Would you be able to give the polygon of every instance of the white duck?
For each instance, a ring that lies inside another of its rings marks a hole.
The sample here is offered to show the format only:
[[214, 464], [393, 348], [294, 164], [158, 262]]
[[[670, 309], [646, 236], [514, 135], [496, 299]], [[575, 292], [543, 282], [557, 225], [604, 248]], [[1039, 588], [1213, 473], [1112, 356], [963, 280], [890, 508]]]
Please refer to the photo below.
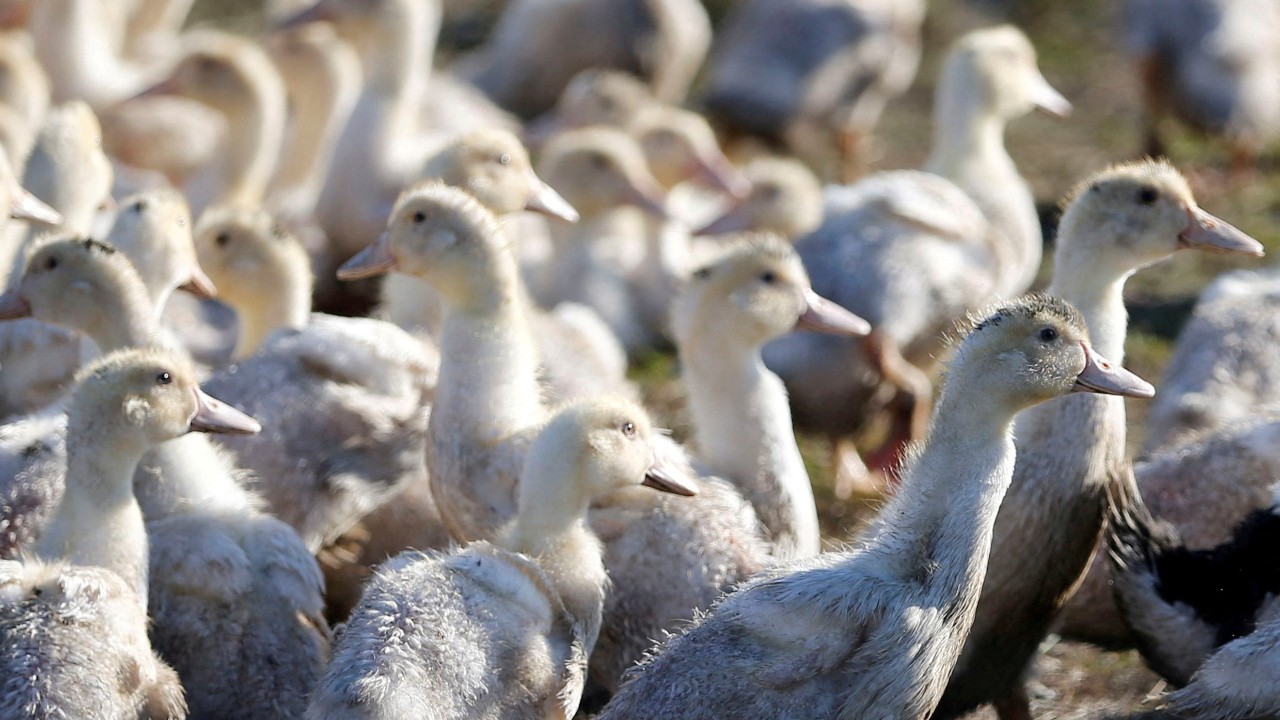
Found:
[[[158, 571], [151, 579], [154, 647], [178, 670], [193, 711], [201, 715], [246, 712], [256, 717], [294, 717], [303, 710], [308, 689], [318, 681], [327, 647], [327, 628], [320, 617], [322, 582], [312, 554], [289, 527], [259, 510], [260, 501], [238, 484], [240, 472], [228, 456], [200, 437], [161, 443], [144, 458], [135, 479], [135, 492], [153, 538], [150, 563]], [[105, 349], [144, 346], [154, 341], [158, 331], [146, 290], [124, 255], [110, 246], [92, 241], [68, 240], [46, 244], [32, 259], [32, 266], [14, 295], [27, 303], [34, 316], [83, 331]], [[256, 433], [261, 426], [240, 414], [245, 422], [225, 430]], [[62, 478], [55, 473], [43, 481], [57, 485]]]
[[929, 718], [938, 702], [972, 619], [984, 573], [994, 520], [1014, 466], [1013, 418], [1023, 408], [1078, 390], [1150, 397], [1153, 388], [1125, 370], [1110, 365], [1090, 348], [1082, 316], [1065, 302], [1046, 296], [1033, 296], [1005, 305], [974, 327], [955, 353], [927, 441], [906, 470], [902, 486], [852, 552], [827, 554], [762, 573], [726, 598], [684, 634], [669, 640], [653, 658], [634, 672], [600, 717], [839, 717]]
[[698, 235], [715, 235], [753, 230], [777, 233], [794, 242], [820, 226], [823, 220], [824, 206], [822, 185], [812, 171], [798, 160], [779, 157], [764, 157], [753, 160], [744, 167], [743, 174], [750, 189], [744, 196], [734, 201], [716, 218], [697, 231]]
[[61, 103], [81, 99], [96, 108], [105, 107], [135, 94], [153, 78], [156, 70], [151, 64], [137, 62], [124, 56], [123, 51], [128, 4], [96, 0], [51, 0], [33, 3], [29, 26], [36, 54], [49, 77], [54, 102]]
[[[309, 711], [313, 718], [407, 717], [430, 712], [441, 718], [572, 718], [575, 714], [586, 683], [587, 662], [601, 628], [602, 609], [608, 586], [601, 543], [586, 524], [590, 502], [620, 489], [642, 484], [677, 495], [695, 495], [698, 486], [665, 469], [651, 440], [654, 434], [645, 412], [628, 401], [605, 397], [570, 405], [555, 415], [532, 442], [519, 483], [518, 513], [493, 543], [481, 541], [449, 554], [405, 553], [384, 566], [343, 630], [327, 676]], [[384, 630], [388, 623], [414, 628], [390, 638]]]
[[310, 549], [317, 551], [404, 486], [423, 476], [427, 405], [434, 389], [437, 360], [434, 350], [389, 323], [365, 318], [344, 318], [310, 313], [311, 275], [306, 253], [296, 239], [278, 227], [265, 211], [230, 207], [208, 213], [197, 230], [196, 246], [202, 264], [223, 290], [222, 297], [239, 316], [240, 334], [236, 347], [237, 363], [214, 376], [205, 384], [263, 420], [266, 430], [262, 435], [227, 442], [242, 464], [260, 478], [257, 484], [273, 512], [298, 530]]
[[870, 321], [877, 330], [866, 339], [822, 338], [796, 335], [784, 338], [766, 349], [766, 362], [788, 383], [798, 424], [832, 437], [839, 488], [849, 489], [867, 475], [849, 441], [886, 403], [893, 412], [888, 440], [867, 461], [882, 470], [893, 466], [908, 440], [919, 439], [926, 426], [931, 395], [930, 371], [936, 369], [944, 334], [956, 319], [989, 300], [1023, 293], [1039, 267], [1042, 241], [1032, 196], [1003, 145], [1004, 125], [1040, 104], [1059, 112], [1070, 105], [1049, 86], [1037, 68], [1034, 49], [1023, 33], [1009, 25], [966, 34], [951, 50], [936, 91], [934, 148], [925, 173], [906, 171], [879, 173], [855, 184], [828, 189], [823, 225], [796, 245], [817, 291]]
[[711, 472], [732, 481], [752, 504], [783, 559], [813, 556], [821, 550], [817, 513], [809, 478], [794, 438], [785, 390], [779, 379], [765, 368], [759, 352], [764, 343], [796, 328], [848, 334], [864, 334], [871, 329], [864, 321], [812, 292], [800, 261], [788, 243], [774, 235], [747, 237], [724, 257], [694, 272], [674, 304], [672, 325], [679, 351], [693, 429], [694, 456]]
[[631, 280], [648, 255], [654, 253], [641, 211], [666, 218], [665, 193], [649, 171], [643, 153], [633, 138], [620, 130], [604, 126], [566, 131], [547, 144], [539, 164], [539, 173], [582, 215], [577, 224], [553, 223], [551, 227], [553, 254], [545, 275], [534, 295], [543, 306], [553, 307], [562, 302], [580, 303], [596, 311], [620, 339], [631, 357], [652, 346], [656, 339], [643, 320], [639, 299]]
[[[515, 484], [532, 435], [546, 418], [538, 376], [538, 359], [514, 256], [494, 217], [463, 192], [425, 183], [403, 193], [384, 237], [349, 262], [342, 274], [359, 277], [395, 269], [423, 277], [437, 288], [447, 303], [441, 338], [441, 372], [432, 411], [430, 464], [432, 493], [451, 534], [462, 540], [493, 538], [515, 511]], [[606, 561], [615, 590], [606, 601], [605, 628], [592, 661], [592, 679], [607, 689], [615, 686], [622, 671], [642, 657], [654, 638], [690, 619], [698, 608], [706, 608], [726, 588], [746, 578], [769, 560], [752, 508], [725, 482], [702, 478], [699, 496], [692, 502], [666, 502], [659, 498], [619, 492], [592, 510], [592, 526], [607, 546]]]
[[[22, 707], [24, 715], [51, 716], [62, 714], [110, 718], [185, 717], [186, 711], [174, 672], [149, 653], [144, 621], [148, 592], [148, 537], [133, 489], [134, 473], [145, 453], [154, 446], [192, 431], [219, 432], [252, 430], [257, 425], [248, 417], [208, 397], [199, 388], [189, 364], [177, 355], [155, 351], [137, 350], [112, 354], [84, 371], [68, 407], [66, 491], [35, 551], [43, 558], [64, 560], [74, 566], [65, 570], [35, 566], [16, 567], [7, 586], [18, 592], [7, 599], [28, 601], [9, 607], [5, 646], [19, 650], [8, 671], [0, 705]], [[50, 616], [67, 612], [43, 606], [41, 586], [52, 586], [54, 598], [78, 601], [82, 613], [54, 626]], [[82, 642], [103, 623], [120, 642], [103, 646], [100, 634], [86, 645], [100, 651], [90, 654], [71, 643]], [[33, 631], [44, 641], [32, 644], [17, 639]], [[18, 669], [36, 662], [44, 669], [35, 675]], [[81, 566], [103, 568], [111, 573], [85, 573]], [[79, 590], [76, 580], [97, 588]], [[47, 686], [42, 684], [60, 677], [65, 681]], [[67, 652], [50, 655], [60, 646]]]
[[[991, 555], [974, 625], [937, 717], [958, 717], [979, 704], [995, 701], [1005, 717], [1025, 717], [1027, 699], [1020, 681], [1059, 610], [1082, 577], [1101, 532], [1107, 507], [1106, 492], [1126, 473], [1124, 404], [1115, 399], [1083, 397], [1059, 400], [1021, 415], [1018, 420], [1019, 463], [995, 526]], [[1084, 315], [1097, 348], [1109, 358], [1123, 358], [1127, 318], [1123, 301], [1124, 282], [1138, 269], [1168, 258], [1180, 248], [1196, 246], [1215, 251], [1260, 254], [1260, 244], [1197, 206], [1183, 177], [1168, 164], [1149, 161], [1110, 168], [1081, 184], [1066, 209], [1059, 230], [1051, 291], [1076, 304]], [[1033, 541], [1041, 546], [1034, 566], [1027, 566], [1026, 546]]]

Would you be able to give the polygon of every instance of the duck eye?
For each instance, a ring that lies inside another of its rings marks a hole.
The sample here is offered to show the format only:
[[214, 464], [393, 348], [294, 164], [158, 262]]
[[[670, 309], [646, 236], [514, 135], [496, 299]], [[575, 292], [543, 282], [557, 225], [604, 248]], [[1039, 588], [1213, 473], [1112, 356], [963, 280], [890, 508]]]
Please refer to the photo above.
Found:
[[1039, 331], [1038, 336], [1041, 341], [1046, 342], [1051, 342], [1057, 339], [1058, 333], [1053, 327], [1045, 327]]
[[420, 224], [426, 221], [426, 215], [423, 211], [418, 211], [413, 214], [412, 218], [414, 223]]
[[502, 165], [508, 165], [511, 161], [511, 156], [505, 153], [498, 156], [498, 162]]
[[588, 158], [591, 165], [594, 169], [603, 170], [607, 168], [608, 163], [605, 157], [601, 154], [593, 153]]
[[624, 436], [630, 438], [635, 436], [636, 430], [634, 423], [628, 421], [623, 423], [620, 428], [620, 429]]
[[51, 271], [57, 268], [59, 263], [58, 258], [50, 256], [46, 259], [44, 263], [44, 269], [47, 271]]
[[707, 278], [711, 275], [711, 269], [708, 267], [704, 267], [697, 270], [692, 273], [693, 277], [700, 280], [703, 280]]
[[168, 372], [160, 372], [156, 377], [155, 381], [157, 385], [167, 385], [171, 384], [172, 380], [172, 375]]
[[1151, 205], [1155, 203], [1158, 198], [1158, 191], [1154, 188], [1149, 186], [1145, 186], [1140, 188], [1137, 195], [1138, 202], [1143, 205]]
[[781, 189], [776, 185], [762, 185], [758, 194], [764, 199], [769, 200], [775, 200], [781, 195]]
[[760, 280], [766, 284], [774, 284], [777, 280], [777, 275], [772, 271], [766, 271], [760, 275]]
[[223, 232], [218, 234], [215, 238], [215, 243], [220, 247], [226, 247], [230, 241], [230, 237], [228, 233]]
[[136, 213], [140, 214], [146, 209], [146, 204], [144, 200], [137, 200], [131, 207], [132, 211]]

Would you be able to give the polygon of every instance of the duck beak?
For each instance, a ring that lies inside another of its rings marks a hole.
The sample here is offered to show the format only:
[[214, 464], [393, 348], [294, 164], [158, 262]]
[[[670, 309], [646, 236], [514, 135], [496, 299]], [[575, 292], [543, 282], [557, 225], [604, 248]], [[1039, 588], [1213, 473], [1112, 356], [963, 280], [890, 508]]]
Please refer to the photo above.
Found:
[[181, 95], [175, 78], [170, 77], [156, 83], [134, 95], [128, 100], [152, 97], [175, 95]]
[[58, 212], [25, 189], [15, 185], [12, 192], [10, 216], [15, 219], [35, 221], [50, 225], [60, 225], [64, 220]]
[[626, 203], [633, 205], [660, 219], [670, 219], [670, 215], [666, 209], [664, 193], [660, 189], [655, 180], [646, 179], [639, 182], [629, 181], [626, 186], [622, 200]]
[[1156, 389], [1149, 383], [1124, 368], [1114, 365], [1099, 355], [1087, 343], [1081, 342], [1086, 358], [1085, 367], [1077, 377], [1071, 392], [1087, 392], [1141, 398], [1152, 398]]
[[391, 251], [390, 239], [388, 233], [383, 233], [377, 240], [344, 263], [337, 271], [338, 280], [349, 281], [358, 280], [385, 274], [396, 269], [396, 260]]
[[1178, 237], [1180, 247], [1193, 247], [1209, 251], [1246, 254], [1259, 257], [1264, 255], [1264, 248], [1257, 240], [1215, 216], [1204, 211], [1194, 204], [1187, 207], [1188, 223], [1186, 228]]
[[285, 30], [301, 26], [312, 22], [329, 21], [334, 20], [334, 15], [326, 2], [320, 0], [313, 5], [290, 16], [276, 23], [275, 30]]
[[1068, 100], [1049, 84], [1043, 76], [1037, 72], [1031, 90], [1031, 101], [1035, 106], [1060, 117], [1066, 117], [1070, 115], [1073, 109], [1071, 104]]
[[693, 177], [699, 181], [711, 187], [722, 191], [735, 198], [745, 197], [750, 191], [750, 184], [737, 168], [719, 151], [707, 154], [704, 158], [701, 153], [695, 157], [693, 163]]
[[530, 185], [533, 191], [526, 205], [526, 209], [560, 219], [570, 223], [576, 223], [580, 219], [579, 212], [555, 190], [530, 170], [529, 175]]
[[654, 460], [645, 474], [642, 484], [660, 491], [682, 496], [693, 496], [699, 493], [697, 485], [674, 470], [670, 464], [663, 460], [660, 454], [655, 453]]
[[178, 288], [187, 292], [201, 299], [214, 299], [217, 295], [217, 289], [213, 282], [203, 271], [198, 265], [193, 270], [191, 277], [188, 282]]
[[796, 324], [795, 328], [834, 335], [851, 336], [867, 336], [872, 330], [870, 323], [836, 303], [819, 295], [811, 289], [806, 289], [804, 295], [806, 307]]
[[197, 411], [191, 420], [189, 428], [190, 432], [200, 432], [242, 435], [254, 435], [261, 431], [261, 425], [252, 417], [208, 395], [196, 387]]
[[16, 289], [12, 289], [0, 294], [0, 320], [7, 320], [32, 317], [32, 310], [29, 304]]

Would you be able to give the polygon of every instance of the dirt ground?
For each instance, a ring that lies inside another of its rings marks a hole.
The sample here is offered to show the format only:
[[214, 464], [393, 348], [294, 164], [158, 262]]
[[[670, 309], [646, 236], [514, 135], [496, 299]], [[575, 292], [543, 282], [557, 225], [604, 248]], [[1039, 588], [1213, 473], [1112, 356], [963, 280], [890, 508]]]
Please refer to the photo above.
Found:
[[[873, 144], [870, 169], [919, 168], [927, 154], [934, 80], [949, 42], [971, 28], [1012, 21], [1028, 32], [1039, 51], [1042, 73], [1075, 105], [1075, 112], [1068, 120], [1037, 115], [1018, 120], [1009, 128], [1006, 144], [1033, 188], [1046, 220], [1052, 221], [1058, 201], [1075, 183], [1112, 162], [1138, 157], [1142, 146], [1138, 87], [1131, 67], [1120, 50], [1115, 0], [931, 0], [925, 31], [925, 56], [913, 90], [889, 105]], [[1158, 696], [1165, 687], [1134, 653], [1110, 653], [1050, 638], [1031, 689], [1037, 719], [1101, 717], [1143, 709], [1144, 700]], [[1138, 274], [1129, 283], [1127, 297], [1132, 315], [1127, 366], [1157, 382], [1175, 337], [1200, 289], [1215, 275], [1227, 269], [1260, 263], [1187, 253], [1172, 261]], [[1221, 145], [1172, 128], [1171, 160], [1188, 174], [1202, 206], [1257, 237], [1269, 248], [1280, 249], [1280, 173], [1275, 152], [1264, 157], [1252, 177], [1228, 182], [1225, 172], [1225, 152]], [[862, 499], [842, 501], [833, 498], [824, 444], [812, 438], [800, 439], [813, 477], [824, 531], [833, 544], [849, 539], [874, 511], [875, 502]], [[656, 356], [635, 371], [651, 410], [680, 436], [685, 428], [677, 366], [669, 356]], [[200, 0], [194, 16], [243, 30], [261, 24], [251, 0]], [[488, 11], [502, 3], [491, 0], [463, 0], [449, 3], [464, 19], [455, 27], [464, 46], [482, 37]], [[1135, 448], [1142, 440], [1146, 404], [1130, 400], [1130, 445]], [[717, 18], [734, 0], [705, 0]], [[971, 718], [995, 718], [995, 713], [983, 709]], [[1042, 285], [1052, 260], [1047, 253]]]

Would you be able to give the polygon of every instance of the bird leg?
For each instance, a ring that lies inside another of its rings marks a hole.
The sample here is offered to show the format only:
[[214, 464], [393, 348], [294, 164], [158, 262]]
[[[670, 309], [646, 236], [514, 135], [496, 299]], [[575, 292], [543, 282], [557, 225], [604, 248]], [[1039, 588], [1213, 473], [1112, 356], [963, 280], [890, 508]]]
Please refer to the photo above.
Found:
[[840, 161], [838, 172], [840, 181], [844, 183], [854, 182], [864, 174], [865, 169], [863, 161], [865, 139], [865, 134], [860, 130], [842, 129], [837, 132], [837, 143], [839, 151]]
[[1033, 720], [1030, 705], [1030, 701], [1025, 688], [1023, 684], [1019, 683], [1006, 696], [994, 702], [993, 706], [999, 720]]
[[1159, 133], [1159, 123], [1166, 114], [1167, 106], [1167, 95], [1165, 88], [1167, 79], [1164, 64], [1156, 54], [1152, 53], [1144, 56], [1137, 61], [1138, 71], [1143, 93], [1145, 112], [1145, 134], [1144, 153], [1151, 157], [1161, 157], [1166, 155], [1167, 149]]
[[880, 471], [894, 483], [894, 473], [907, 447], [913, 442], [923, 440], [927, 434], [932, 407], [932, 382], [925, 373], [902, 356], [895, 342], [879, 331], [873, 331], [865, 340], [863, 345], [873, 366], [877, 368], [885, 380], [896, 389], [896, 394], [889, 404], [891, 419], [890, 430], [886, 441], [868, 456], [868, 465], [874, 471]]
[[864, 497], [877, 497], [884, 494], [862, 460], [851, 438], [845, 436], [831, 438], [831, 466], [834, 471], [833, 493], [837, 499], [846, 500], [855, 494]]

